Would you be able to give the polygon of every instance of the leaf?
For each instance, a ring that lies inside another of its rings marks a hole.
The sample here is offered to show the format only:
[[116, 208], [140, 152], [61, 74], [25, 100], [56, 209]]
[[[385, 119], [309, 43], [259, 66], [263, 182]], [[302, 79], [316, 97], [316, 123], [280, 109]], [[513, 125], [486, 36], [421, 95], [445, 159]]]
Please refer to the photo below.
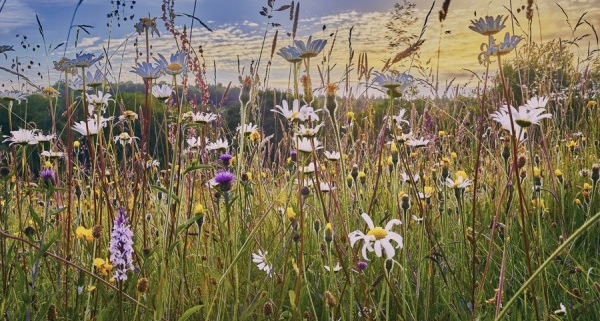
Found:
[[212, 32], [214, 31], [210, 28], [203, 22], [198, 18], [192, 15], [185, 13], [179, 13], [174, 15], [179, 16], [185, 16], [192, 19], [197, 21], [204, 27], [209, 31]]
[[164, 193], [168, 196], [175, 200], [178, 203], [180, 203], [180, 201], [179, 197], [178, 197], [169, 191], [165, 188], [157, 185], [150, 185], [150, 187], [158, 190]]
[[289, 4], [288, 5], [284, 5], [274, 10], [275, 11], [283, 11], [288, 9], [292, 6]]
[[37, 226], [41, 229], [45, 229], [46, 228], [43, 224], [43, 222], [40, 217], [36, 212], [31, 205], [29, 206], [30, 214], [36, 225]]
[[178, 320], [181, 321], [187, 320], [188, 318], [198, 311], [203, 308], [203, 305], [197, 305], [193, 307], [186, 310]]
[[183, 175], [185, 175], [190, 172], [201, 169], [211, 169], [213, 168], [212, 165], [204, 164], [200, 164], [202, 165], [194, 165], [187, 168], [185, 170], [183, 173]]
[[37, 251], [35, 255], [34, 262], [38, 260], [41, 256], [43, 256], [50, 247], [51, 246], [56, 242], [61, 233], [62, 230], [59, 226], [59, 228], [53, 236], [49, 239], [47, 243], [43, 244], [43, 246]]
[[62, 207], [57, 209], [56, 209], [49, 212], [49, 215], [52, 216], [56, 215], [66, 210], [68, 208], [66, 207]]
[[289, 289], [288, 294], [290, 301], [290, 303], [293, 309], [297, 308], [296, 307], [295, 296], [295, 292], [294, 290], [290, 290]]
[[37, 14], [36, 15], [36, 19], [38, 26], [38, 30], [42, 38], [44, 38], [44, 33], [42, 25]]
[[190, 226], [194, 224], [195, 224], [198, 219], [203, 218], [203, 216], [204, 215], [200, 214], [189, 219], [184, 223], [176, 228], [176, 235], [178, 235], [182, 230], [186, 229]]

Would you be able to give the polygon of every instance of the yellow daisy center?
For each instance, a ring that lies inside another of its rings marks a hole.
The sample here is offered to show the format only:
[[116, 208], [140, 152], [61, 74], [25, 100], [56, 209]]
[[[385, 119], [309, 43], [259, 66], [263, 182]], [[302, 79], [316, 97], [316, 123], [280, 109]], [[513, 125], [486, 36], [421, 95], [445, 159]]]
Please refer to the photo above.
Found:
[[368, 232], [367, 235], [371, 235], [373, 236], [378, 240], [385, 238], [387, 235], [388, 234], [386, 230], [381, 227], [375, 227]]
[[290, 117], [292, 119], [296, 118], [299, 114], [299, 112], [297, 111], [293, 111]]
[[171, 71], [178, 71], [182, 69], [182, 66], [178, 63], [171, 63], [169, 64], [168, 64], [166, 68], [170, 70]]

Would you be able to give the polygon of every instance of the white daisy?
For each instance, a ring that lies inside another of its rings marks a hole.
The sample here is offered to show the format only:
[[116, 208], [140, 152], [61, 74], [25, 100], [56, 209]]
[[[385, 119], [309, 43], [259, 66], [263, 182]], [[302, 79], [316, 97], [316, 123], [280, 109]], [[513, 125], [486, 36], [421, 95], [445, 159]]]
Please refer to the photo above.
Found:
[[20, 129], [10, 132], [12, 136], [3, 135], [6, 139], [2, 142], [10, 142], [10, 147], [14, 144], [21, 145], [34, 145], [38, 143], [37, 136], [38, 131], [34, 129], [30, 130], [26, 129]]
[[209, 150], [227, 150], [229, 146], [227, 140], [220, 138], [215, 141], [216, 142], [211, 142], [207, 144], [206, 149]]
[[417, 148], [422, 147], [424, 147], [428, 145], [429, 141], [428, 139], [420, 138], [421, 139], [416, 139], [411, 137], [407, 142], [405, 142], [406, 145]]
[[341, 155], [340, 152], [332, 151], [333, 152], [325, 151], [324, 154], [327, 160], [333, 161], [337, 161], [341, 159]]
[[567, 314], [566, 308], [562, 302], [560, 304], [560, 308], [559, 310], [555, 310], [554, 313], [555, 314], [559, 316], [563, 316]]
[[[340, 265], [339, 261], [333, 268], [333, 271], [336, 272], [340, 271], [343, 268]], [[325, 265], [324, 268], [325, 270], [330, 271], [331, 271], [331, 270], [330, 266]]]
[[322, 123], [312, 128], [308, 127], [307, 128], [304, 124], [300, 124], [296, 132], [296, 134], [302, 137], [312, 137], [318, 134], [319, 129], [325, 125]]
[[64, 157], [64, 153], [62, 152], [46, 151], [42, 151], [44, 152], [41, 152], [40, 156], [51, 158], [62, 158]]
[[257, 266], [259, 270], [264, 271], [269, 275], [270, 275], [272, 269], [272, 265], [269, 265], [267, 262], [266, 256], [268, 253], [268, 251], [264, 251], [264, 252], [260, 249], [259, 248], [258, 253], [259, 254], [252, 253], [252, 260]]
[[270, 110], [276, 113], [280, 114], [285, 117], [288, 121], [303, 120], [299, 118], [302, 116], [301, 115], [301, 111], [305, 106], [300, 107], [299, 104], [299, 100], [295, 99], [292, 104], [292, 108], [290, 109], [286, 100], [282, 100], [282, 105], [277, 105], [276, 104], [275, 109]]
[[314, 149], [315, 151], [323, 148], [320, 141], [315, 138], [311, 138], [304, 137], [300, 138], [293, 139], [296, 144], [297, 150], [306, 153], [312, 153]]
[[243, 125], [240, 125], [236, 128], [238, 132], [243, 134], [245, 135], [249, 135], [258, 130], [258, 126], [253, 124], [254, 123], [250, 122], [241, 126]]
[[196, 113], [193, 113], [189, 114], [189, 120], [195, 123], [202, 124], [206, 124], [213, 121], [217, 119], [217, 115], [212, 113], [209, 113], [200, 112]]
[[173, 90], [168, 84], [164, 84], [160, 85], [156, 84], [152, 87], [152, 95], [159, 100], [163, 101], [170, 98], [173, 92]]
[[86, 125], [86, 121], [81, 121], [72, 125], [72, 129], [84, 136], [89, 136], [98, 134], [99, 129], [105, 127], [107, 122], [111, 120], [114, 117], [105, 118], [101, 117], [99, 122], [93, 118], [89, 118]]
[[[403, 242], [402, 238], [398, 233], [391, 231], [394, 225], [399, 225], [403, 223], [397, 219], [393, 219], [388, 222], [384, 228], [374, 225], [372, 220], [368, 214], [364, 213], [361, 215], [368, 226], [369, 230], [366, 235], [362, 231], [358, 230], [351, 232], [348, 236], [352, 248], [358, 240], [363, 240], [362, 255], [365, 260], [369, 261], [367, 255], [367, 251], [372, 252], [374, 251], [377, 257], [381, 257], [385, 251], [386, 258], [393, 258], [395, 254], [395, 249], [402, 248], [403, 246]], [[391, 241], [395, 242], [396, 246], [391, 245]]]

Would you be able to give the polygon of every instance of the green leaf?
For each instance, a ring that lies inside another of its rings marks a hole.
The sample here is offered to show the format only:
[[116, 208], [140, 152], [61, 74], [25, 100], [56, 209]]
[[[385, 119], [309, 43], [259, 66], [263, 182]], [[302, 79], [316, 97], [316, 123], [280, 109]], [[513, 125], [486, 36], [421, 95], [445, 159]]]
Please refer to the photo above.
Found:
[[190, 308], [184, 312], [178, 320], [181, 321], [187, 320], [190, 317], [195, 313], [199, 311], [199, 310], [203, 308], [203, 305], [197, 305], [191, 308]]
[[51, 246], [56, 242], [61, 233], [61, 228], [59, 227], [55, 234], [51, 236], [47, 243], [43, 244], [43, 245], [36, 253], [35, 258], [34, 256], [34, 261], [38, 260], [40, 257], [44, 255], [49, 248]]
[[295, 296], [295, 292], [294, 290], [290, 290], [289, 289], [288, 294], [290, 301], [291, 306], [295, 309], [296, 307]]
[[186, 169], [183, 173], [183, 175], [185, 175], [190, 172], [193, 171], [201, 169], [211, 169], [213, 168], [212, 165], [204, 164], [200, 164], [202, 165], [194, 165], [187, 168]]
[[176, 235], [178, 235], [182, 230], [186, 229], [190, 226], [194, 224], [199, 219], [204, 217], [202, 216], [204, 215], [200, 214], [189, 219], [184, 223], [177, 227], [176, 231]]
[[36, 224], [39, 228], [45, 230], [46, 227], [43, 224], [43, 222], [41, 218], [36, 212], [32, 206], [30, 204], [29, 208], [30, 214], [32, 218]]
[[179, 197], [178, 197], [169, 191], [165, 188], [157, 185], [150, 185], [150, 187], [158, 190], [164, 193], [169, 197], [170, 197], [178, 203], [180, 203], [180, 201]]

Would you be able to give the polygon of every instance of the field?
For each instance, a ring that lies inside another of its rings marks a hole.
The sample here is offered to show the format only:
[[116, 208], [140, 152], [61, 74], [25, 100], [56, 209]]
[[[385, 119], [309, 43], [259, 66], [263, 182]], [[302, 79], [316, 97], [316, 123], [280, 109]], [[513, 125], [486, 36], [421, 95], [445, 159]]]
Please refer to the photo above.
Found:
[[[598, 48], [583, 55], [574, 49], [582, 39], [536, 41], [510, 31], [516, 17], [498, 5], [498, 15], [464, 20], [464, 27], [481, 36], [481, 51], [471, 53], [487, 69], [467, 88], [439, 86], [435, 66], [419, 56], [423, 33], [400, 38], [395, 55], [379, 67], [364, 54], [350, 52], [343, 79], [331, 81], [329, 61], [333, 51], [345, 50], [330, 39], [295, 35], [299, 6], [268, 1], [259, 13], [265, 18], [282, 11], [293, 23], [293, 42], [284, 46], [267, 37], [251, 66], [239, 67], [239, 84], [209, 85], [203, 51], [193, 44], [186, 29], [175, 23], [171, 1], [164, 1], [162, 17], [138, 19], [135, 68], [118, 64], [116, 55], [82, 52], [53, 62], [53, 71], [62, 77], [52, 86], [38, 86], [17, 69], [3, 68], [3, 74], [28, 83], [28, 91], [7, 86], [0, 90], [0, 125], [4, 136], [0, 156], [0, 312], [4, 320], [595, 320], [600, 313], [600, 108], [600, 61]], [[265, 87], [271, 65], [289, 65], [288, 89]], [[439, 13], [418, 17], [423, 31], [438, 20], [463, 18], [449, 14], [447, 0]], [[159, 32], [173, 37], [172, 52], [153, 51], [152, 44]], [[134, 74], [135, 82], [108, 83], [108, 68]], [[598, 46], [596, 30], [581, 15], [574, 29], [589, 26], [589, 39]], [[394, 10], [398, 16], [414, 14], [407, 2]], [[13, 47], [1, 42], [0, 53], [11, 56]], [[403, 16], [398, 27], [414, 25], [416, 20]], [[519, 23], [535, 24], [533, 13]]]

